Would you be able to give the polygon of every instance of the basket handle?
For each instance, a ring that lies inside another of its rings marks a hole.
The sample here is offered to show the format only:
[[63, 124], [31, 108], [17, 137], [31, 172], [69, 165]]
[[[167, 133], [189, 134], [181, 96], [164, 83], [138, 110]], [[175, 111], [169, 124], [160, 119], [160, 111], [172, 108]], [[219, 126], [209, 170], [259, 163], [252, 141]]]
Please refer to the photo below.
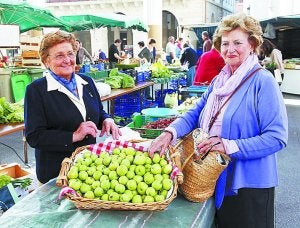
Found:
[[175, 151], [176, 148], [171, 147], [173, 146], [168, 146], [168, 149], [170, 153], [170, 157], [173, 158], [174, 158], [175, 165], [176, 165], [180, 172], [177, 175], [177, 180], [179, 184], [182, 184], [183, 182], [183, 175], [181, 167], [180, 154], [176, 152]]
[[56, 186], [60, 187], [65, 186], [67, 185], [66, 172], [66, 170], [69, 170], [70, 165], [71, 167], [72, 161], [70, 158], [66, 157], [62, 162], [61, 169], [56, 181]]

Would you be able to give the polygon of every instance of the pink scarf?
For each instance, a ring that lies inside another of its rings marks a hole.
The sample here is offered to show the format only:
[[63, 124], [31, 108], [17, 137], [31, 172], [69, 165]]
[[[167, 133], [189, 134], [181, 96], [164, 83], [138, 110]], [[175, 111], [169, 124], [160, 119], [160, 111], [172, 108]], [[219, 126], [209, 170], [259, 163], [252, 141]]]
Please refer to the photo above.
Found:
[[258, 62], [257, 55], [251, 53], [247, 58], [238, 68], [232, 75], [231, 70], [228, 64], [225, 65], [215, 80], [212, 91], [209, 95], [207, 102], [205, 106], [200, 124], [204, 131], [208, 133], [209, 123], [212, 118], [219, 109], [223, 102], [225, 102], [227, 97], [235, 90], [244, 78], [250, 71]]

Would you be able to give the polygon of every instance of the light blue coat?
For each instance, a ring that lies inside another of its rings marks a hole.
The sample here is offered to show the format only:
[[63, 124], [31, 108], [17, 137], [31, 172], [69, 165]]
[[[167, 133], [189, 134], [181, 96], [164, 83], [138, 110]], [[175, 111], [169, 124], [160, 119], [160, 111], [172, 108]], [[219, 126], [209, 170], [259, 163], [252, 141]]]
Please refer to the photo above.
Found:
[[[278, 85], [269, 71], [262, 69], [255, 73], [233, 96], [229, 101], [223, 117], [222, 124], [221, 137], [225, 139], [234, 140], [240, 149], [239, 151], [230, 155], [231, 161], [229, 165], [222, 174], [219, 179], [216, 186], [216, 204], [218, 208], [223, 200], [224, 192], [224, 188], [221, 182], [226, 182], [225, 196], [236, 194], [238, 189], [243, 188], [270, 188], [278, 185], [276, 153], [286, 146], [288, 137], [288, 123], [286, 110], [282, 95]], [[177, 137], [181, 137], [199, 126], [200, 118], [203, 108], [212, 89], [214, 81], [197, 104], [195, 108], [189, 111], [181, 118], [174, 122], [171, 126], [175, 128], [177, 132]]]

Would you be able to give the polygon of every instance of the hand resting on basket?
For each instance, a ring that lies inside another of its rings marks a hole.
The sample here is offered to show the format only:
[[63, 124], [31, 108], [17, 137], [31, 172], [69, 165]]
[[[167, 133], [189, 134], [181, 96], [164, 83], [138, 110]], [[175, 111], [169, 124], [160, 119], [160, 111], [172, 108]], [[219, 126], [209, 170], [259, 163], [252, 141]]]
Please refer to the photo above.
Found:
[[197, 147], [198, 151], [198, 154], [196, 155], [200, 156], [211, 150], [216, 151], [222, 153], [226, 153], [225, 150], [223, 143], [220, 137], [216, 136], [210, 136], [205, 140], [199, 143]]
[[155, 139], [152, 142], [148, 150], [150, 157], [152, 157], [155, 152], [158, 151], [159, 151], [161, 157], [163, 155], [170, 144], [173, 136], [171, 132], [165, 131]]

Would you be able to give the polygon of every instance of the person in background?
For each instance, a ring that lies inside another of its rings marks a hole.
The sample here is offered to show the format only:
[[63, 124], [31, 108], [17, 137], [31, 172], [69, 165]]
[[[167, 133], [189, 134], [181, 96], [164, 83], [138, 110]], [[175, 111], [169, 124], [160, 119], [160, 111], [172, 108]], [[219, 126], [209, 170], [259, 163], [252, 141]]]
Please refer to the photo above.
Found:
[[218, 50], [217, 50], [213, 47], [211, 50], [204, 53], [200, 56], [196, 65], [196, 70], [194, 82], [193, 84], [196, 85], [209, 85], [214, 77], [219, 74], [219, 73], [224, 66], [225, 64], [224, 60], [220, 54]]
[[140, 49], [140, 51], [138, 55], [139, 58], [145, 63], [147, 63], [151, 61], [151, 53], [149, 49], [147, 48], [149, 47], [146, 47], [144, 42], [143, 41], [139, 41], [141, 42], [138, 42], [138, 45]]
[[107, 58], [105, 53], [100, 49], [99, 50], [98, 59], [101, 61], [105, 61]]
[[120, 59], [120, 61], [124, 59], [120, 54], [118, 49], [119, 49], [121, 44], [121, 40], [120, 39], [116, 39], [113, 44], [112, 43], [110, 47], [109, 48], [109, 57], [108, 55], [110, 67], [112, 69], [113, 67], [114, 69], [116, 62], [117, 64]]
[[75, 38], [72, 34], [59, 30], [45, 35], [42, 39], [39, 52], [41, 59], [47, 70], [42, 78], [33, 82], [27, 86], [26, 90], [24, 106], [25, 132], [26, 140], [31, 147], [35, 148], [36, 168], [36, 172], [39, 182], [44, 183], [58, 176], [63, 158], [71, 156], [75, 149], [82, 146], [96, 143], [96, 137], [98, 133], [98, 129], [101, 129], [100, 136], [111, 134], [114, 139], [118, 139], [121, 134], [119, 129], [112, 119], [103, 109], [102, 103], [99, 94], [92, 78], [85, 76], [80, 76], [74, 73], [75, 69], [76, 53], [77, 48]]
[[87, 50], [83, 47], [82, 48], [82, 44], [80, 40], [78, 39], [76, 39], [76, 45], [77, 49], [75, 50], [77, 50], [76, 55], [76, 64], [79, 65], [83, 64], [84, 63], [84, 59], [85, 57], [89, 59], [91, 64], [93, 64], [93, 59], [92, 57]]
[[260, 66], [257, 55], [260, 46], [262, 42], [262, 29], [258, 20], [245, 14], [233, 14], [223, 18], [215, 31], [213, 39], [214, 46], [221, 54], [226, 64], [218, 75], [213, 80], [207, 90], [193, 108], [178, 118], [159, 136], [152, 143], [148, 152], [151, 157], [157, 150], [162, 155], [170, 143], [175, 143], [177, 138], [182, 137], [196, 128], [200, 127], [211, 136], [197, 146], [199, 155], [210, 150], [225, 153], [231, 158], [229, 165], [221, 174], [217, 181], [215, 189], [216, 225], [221, 228], [243, 227], [274, 228], [274, 206], [275, 188], [278, 184], [277, 164], [276, 157], [277, 153], [287, 145], [288, 135], [288, 123], [286, 109], [281, 91], [271, 73]]
[[180, 60], [181, 65], [187, 64], [188, 65], [187, 78], [187, 86], [191, 86], [193, 84], [195, 73], [195, 69], [197, 61], [197, 54], [195, 50], [190, 47], [189, 47], [187, 43], [186, 42], [183, 46], [183, 49]]
[[172, 36], [171, 35], [168, 39], [168, 42], [166, 46], [166, 59], [169, 64], [172, 64], [173, 58], [174, 60], [176, 56], [175, 55], [175, 46], [174, 41], [175, 43], [175, 38]]
[[183, 38], [179, 37], [177, 41], [175, 43], [175, 55], [177, 59], [179, 59], [183, 48], [182, 47]]
[[156, 56], [156, 45], [155, 47], [156, 43], [156, 40], [152, 38], [150, 38], [148, 42], [148, 48], [151, 54], [151, 57], [150, 62], [153, 63], [155, 62]]
[[261, 55], [265, 57], [262, 63], [265, 67], [268, 63], [275, 63], [276, 65], [276, 69], [279, 69], [282, 79], [284, 78], [284, 68], [282, 54], [280, 50], [278, 50], [276, 46], [269, 40], [264, 38], [263, 42], [260, 48]]
[[203, 47], [203, 53], [208, 51], [211, 50], [212, 46], [212, 42], [209, 36], [209, 33], [207, 31], [203, 31], [202, 33]]

